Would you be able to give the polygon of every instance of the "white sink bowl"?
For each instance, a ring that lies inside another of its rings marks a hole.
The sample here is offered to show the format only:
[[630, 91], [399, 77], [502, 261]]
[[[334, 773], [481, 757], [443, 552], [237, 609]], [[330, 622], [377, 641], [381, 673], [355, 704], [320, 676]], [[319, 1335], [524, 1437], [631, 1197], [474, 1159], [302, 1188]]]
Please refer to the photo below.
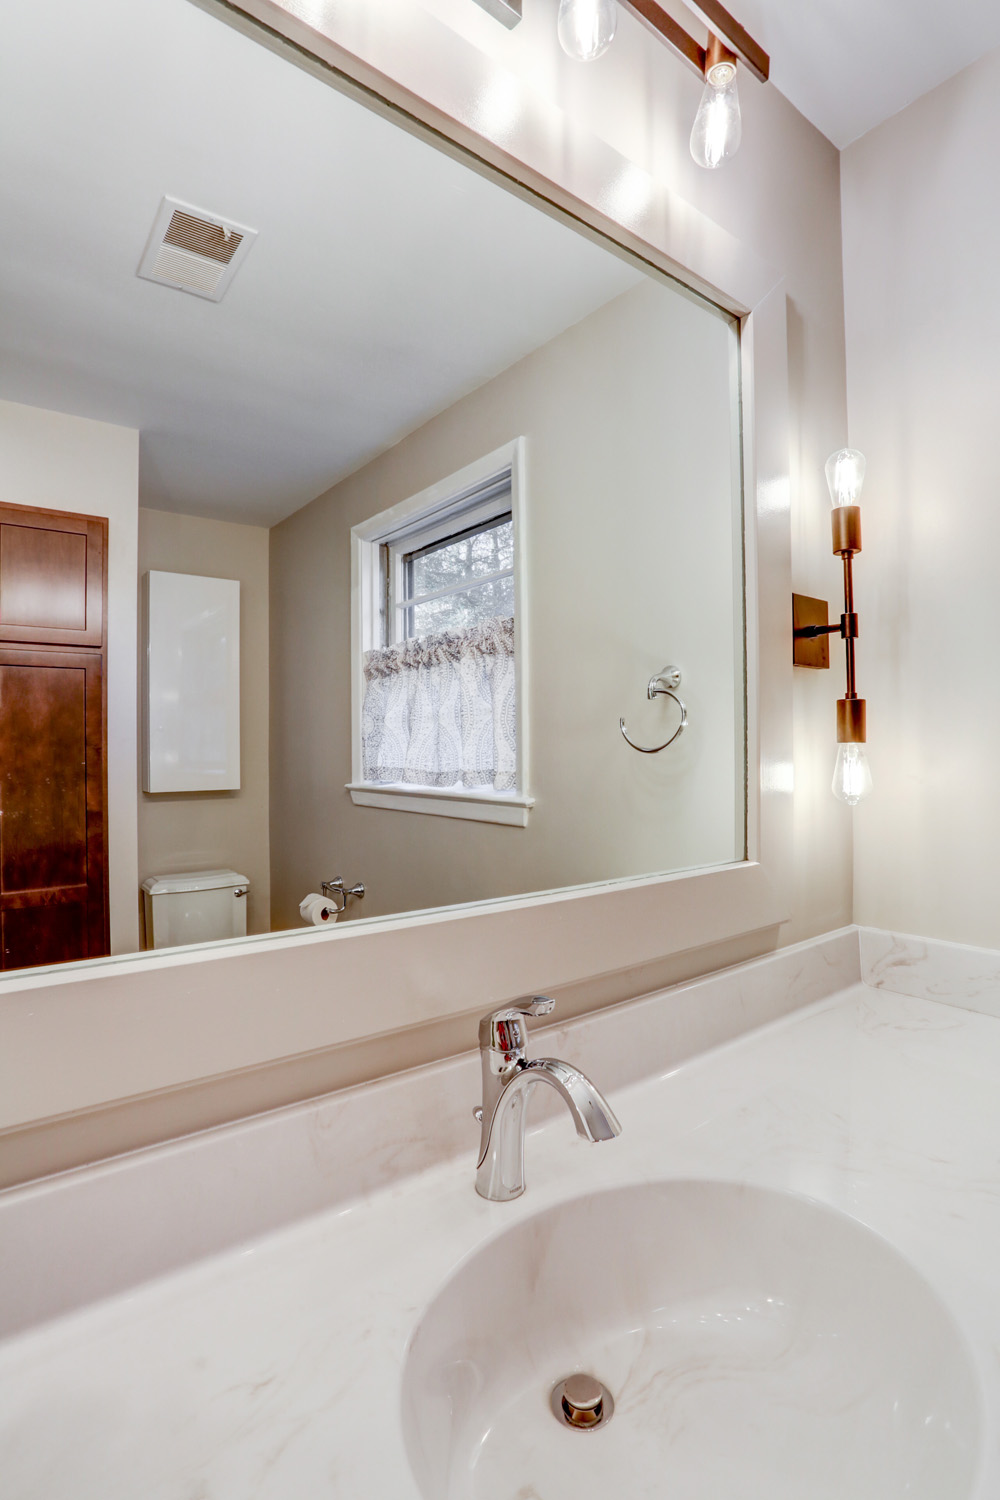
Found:
[[[512, 1225], [465, 1262], [428, 1308], [412, 1339], [403, 1378], [403, 1420], [409, 1460], [425, 1500], [895, 1500], [965, 1500], [972, 1493], [980, 1444], [980, 1391], [962, 1337], [929, 1285], [889, 1244], [845, 1215], [789, 1194], [723, 1182], [665, 1181], [572, 1200]], [[577, 1370], [596, 1375], [615, 1397], [614, 1417], [592, 1431], [575, 1431], [559, 1423], [548, 1404], [553, 1384]]]

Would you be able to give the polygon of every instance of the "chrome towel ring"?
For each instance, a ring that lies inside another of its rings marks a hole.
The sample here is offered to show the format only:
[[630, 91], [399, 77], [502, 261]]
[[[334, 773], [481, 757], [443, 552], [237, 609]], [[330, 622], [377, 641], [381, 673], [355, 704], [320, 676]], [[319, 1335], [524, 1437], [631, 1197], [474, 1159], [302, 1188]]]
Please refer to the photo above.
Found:
[[677, 728], [667, 741], [660, 745], [649, 747], [637, 744], [628, 736], [624, 718], [620, 718], [619, 725], [622, 736], [633, 749], [644, 754], [656, 754], [665, 749], [676, 740], [686, 727], [688, 720], [687, 707], [676, 693], [681, 681], [681, 671], [675, 666], [665, 666], [661, 672], [650, 679], [647, 688], [647, 697], [651, 700], [660, 695], [670, 696], [679, 707], [681, 717]]

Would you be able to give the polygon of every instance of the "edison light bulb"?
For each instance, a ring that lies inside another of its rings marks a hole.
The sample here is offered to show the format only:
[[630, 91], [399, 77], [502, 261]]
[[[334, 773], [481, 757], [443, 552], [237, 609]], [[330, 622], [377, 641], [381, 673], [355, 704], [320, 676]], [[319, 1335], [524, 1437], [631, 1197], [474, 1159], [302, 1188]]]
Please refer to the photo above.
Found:
[[824, 467], [833, 507], [858, 504], [864, 479], [866, 464], [865, 456], [859, 451], [844, 448], [830, 455]]
[[722, 60], [707, 71], [705, 86], [695, 119], [690, 138], [691, 154], [698, 165], [708, 168], [717, 168], [725, 160], [734, 155], [740, 145], [742, 129], [740, 108], [736, 80], [736, 63]]
[[860, 743], [839, 743], [832, 785], [833, 792], [839, 799], [852, 806], [869, 795], [872, 789], [872, 777], [864, 745]]
[[560, 0], [557, 25], [558, 38], [563, 49], [574, 60], [589, 61], [598, 58], [607, 50], [614, 38], [617, 24], [617, 0]]

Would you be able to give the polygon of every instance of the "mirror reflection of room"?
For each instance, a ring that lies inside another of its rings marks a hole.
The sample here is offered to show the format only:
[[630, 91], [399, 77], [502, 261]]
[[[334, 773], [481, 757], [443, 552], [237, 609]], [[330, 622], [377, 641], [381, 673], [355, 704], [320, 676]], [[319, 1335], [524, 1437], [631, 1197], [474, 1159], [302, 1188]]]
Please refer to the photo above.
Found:
[[[743, 556], [736, 320], [306, 72], [182, 0], [164, 1], [159, 50], [140, 109], [133, 90], [140, 26], [126, 6], [112, 6], [119, 45], [78, 70], [76, 49], [94, 50], [79, 16], [58, 36], [26, 19], [21, 46], [39, 55], [20, 83], [18, 238], [4, 270], [20, 293], [6, 325], [0, 386], [0, 757], [2, 966], [5, 970], [358, 920], [741, 860], [745, 854]], [[67, 139], [49, 105], [57, 95], [63, 112], [78, 98], [78, 129]], [[224, 77], [231, 107], [221, 115], [207, 80]]]

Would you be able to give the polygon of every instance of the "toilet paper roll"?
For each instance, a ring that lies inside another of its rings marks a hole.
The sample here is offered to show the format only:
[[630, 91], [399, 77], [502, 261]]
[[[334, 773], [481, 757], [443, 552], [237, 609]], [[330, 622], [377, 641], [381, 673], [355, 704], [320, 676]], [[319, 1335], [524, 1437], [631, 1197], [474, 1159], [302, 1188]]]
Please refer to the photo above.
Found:
[[336, 921], [339, 913], [335, 905], [328, 899], [317, 893], [310, 893], [300, 902], [299, 910], [303, 921], [318, 926], [322, 926]]

